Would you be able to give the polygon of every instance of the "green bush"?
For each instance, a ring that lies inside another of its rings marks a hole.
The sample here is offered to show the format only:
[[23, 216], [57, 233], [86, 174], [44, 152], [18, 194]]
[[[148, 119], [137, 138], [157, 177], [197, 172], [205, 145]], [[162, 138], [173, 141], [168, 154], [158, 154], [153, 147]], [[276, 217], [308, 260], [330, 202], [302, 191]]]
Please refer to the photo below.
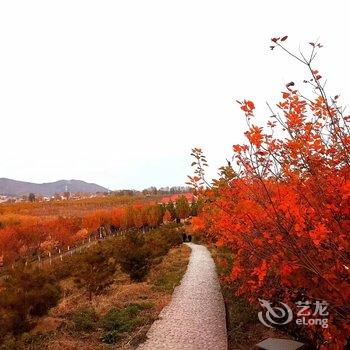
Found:
[[137, 321], [137, 315], [142, 308], [142, 306], [136, 304], [132, 304], [122, 309], [112, 309], [105, 315], [101, 321], [102, 328], [106, 331], [117, 331], [120, 333], [124, 332], [129, 331], [135, 328]]
[[133, 281], [142, 281], [147, 275], [153, 262], [158, 262], [163, 256], [167, 254], [170, 249], [182, 243], [182, 229], [173, 224], [168, 224], [144, 234], [140, 232], [130, 232], [123, 236], [118, 238], [115, 242], [115, 253], [117, 262], [120, 264], [122, 271], [128, 274]]
[[170, 249], [182, 243], [182, 228], [178, 228], [177, 225], [172, 224], [168, 224], [157, 229], [151, 232], [147, 235], [146, 242], [150, 247], [152, 247], [151, 251], [154, 258], [161, 257], [167, 254]]
[[145, 239], [143, 234], [139, 232], [130, 232], [120, 239], [116, 250], [117, 258], [117, 262], [120, 264], [122, 271], [128, 274], [132, 280], [138, 282], [143, 280], [148, 273], [150, 269], [152, 260], [152, 255], [151, 251], [150, 246], [145, 243]]
[[154, 303], [151, 301], [147, 301], [137, 304], [130, 304], [130, 306], [136, 306], [137, 309], [141, 311], [142, 310], [152, 309], [154, 307]]
[[153, 307], [153, 303], [145, 302], [146, 303], [135, 304], [131, 304], [121, 309], [112, 308], [102, 319], [100, 323], [102, 328], [105, 332], [102, 337], [101, 341], [108, 344], [113, 344], [119, 340], [121, 333], [131, 331], [136, 327], [139, 322], [138, 315], [141, 310], [149, 309]]
[[63, 262], [59, 260], [54, 260], [54, 261], [50, 269], [51, 274], [55, 276], [57, 280], [62, 280], [67, 278], [70, 277], [75, 266], [77, 266], [77, 259], [76, 254], [74, 255], [70, 256], [65, 256]]
[[118, 331], [114, 330], [106, 332], [102, 335], [101, 340], [103, 343], [110, 344], [114, 344], [120, 339], [120, 335]]
[[57, 304], [59, 299], [61, 295], [61, 291], [57, 284], [53, 284], [49, 282], [47, 283], [42, 280], [42, 290], [33, 298], [31, 307], [30, 311], [30, 315], [35, 316], [42, 316], [46, 314], [49, 309]]
[[113, 282], [116, 269], [115, 259], [110, 259], [108, 252], [102, 244], [97, 244], [81, 253], [76, 255], [77, 267], [74, 272], [75, 280], [78, 286], [86, 289], [89, 295], [89, 300], [91, 300], [93, 295], [99, 294], [106, 290]]
[[74, 324], [75, 322], [75, 329], [79, 331], [84, 331], [86, 332], [94, 330], [96, 328], [97, 316], [94, 310], [92, 309], [83, 309], [74, 314], [73, 319]]
[[46, 314], [49, 309], [57, 304], [61, 295], [61, 291], [56, 280], [45, 270], [25, 268], [26, 267], [19, 267], [10, 271], [8, 276], [4, 281], [2, 290], [0, 292], [0, 309], [4, 315], [3, 319], [6, 319], [6, 324], [2, 325], [1, 319], [0, 324], [5, 331], [10, 334], [17, 335], [27, 331], [34, 326], [31, 316], [42, 316]]

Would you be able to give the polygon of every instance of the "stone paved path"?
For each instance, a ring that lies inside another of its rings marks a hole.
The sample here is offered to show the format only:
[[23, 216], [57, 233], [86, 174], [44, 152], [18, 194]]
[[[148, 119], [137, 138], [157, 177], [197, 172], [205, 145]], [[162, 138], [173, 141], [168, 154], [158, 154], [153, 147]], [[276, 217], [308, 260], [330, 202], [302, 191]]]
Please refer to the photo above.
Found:
[[203, 246], [190, 243], [188, 245], [192, 250], [189, 264], [180, 286], [175, 289], [171, 302], [167, 307], [163, 309], [159, 317], [159, 320], [155, 321], [148, 333], [148, 340], [143, 344], [139, 346], [138, 350], [206, 350], [227, 350], [227, 339], [224, 303], [218, 280], [214, 262], [207, 248]]

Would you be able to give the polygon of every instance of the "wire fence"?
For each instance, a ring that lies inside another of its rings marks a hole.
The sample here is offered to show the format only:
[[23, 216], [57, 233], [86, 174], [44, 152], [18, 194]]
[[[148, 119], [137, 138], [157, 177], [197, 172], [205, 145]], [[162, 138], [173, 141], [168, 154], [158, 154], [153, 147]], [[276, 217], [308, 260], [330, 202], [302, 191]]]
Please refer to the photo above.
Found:
[[[102, 241], [108, 238], [125, 234], [129, 232], [141, 232], [145, 233], [155, 229], [156, 228], [145, 227], [141, 228], [119, 229], [107, 229], [102, 225], [97, 231], [91, 234], [87, 237], [73, 243], [73, 244], [65, 246], [56, 246], [53, 250], [49, 251], [41, 251], [31, 255], [25, 257], [20, 260], [22, 264], [24, 261], [24, 265], [37, 264], [40, 268], [47, 264], [51, 265], [55, 261], [63, 261], [65, 257], [71, 256], [75, 253], [80, 252], [85, 249], [91, 246], [97, 242]], [[16, 265], [20, 263], [18, 261], [6, 266], [7, 265], [0, 266], [0, 276], [5, 275], [7, 270], [10, 268], [14, 269]]]

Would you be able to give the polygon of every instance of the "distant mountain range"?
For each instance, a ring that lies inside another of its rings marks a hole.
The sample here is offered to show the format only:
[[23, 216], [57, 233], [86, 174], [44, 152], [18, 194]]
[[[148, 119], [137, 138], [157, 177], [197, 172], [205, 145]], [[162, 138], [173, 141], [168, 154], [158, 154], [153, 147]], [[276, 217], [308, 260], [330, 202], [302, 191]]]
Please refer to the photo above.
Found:
[[51, 196], [57, 193], [61, 193], [66, 191], [66, 189], [71, 193], [75, 193], [79, 192], [88, 193], [107, 192], [108, 189], [93, 183], [88, 183], [83, 181], [77, 180], [62, 180], [54, 182], [38, 184], [34, 183], [19, 181], [6, 178], [0, 178], [0, 195], [15, 196], [28, 195], [29, 193], [33, 193], [36, 195]]

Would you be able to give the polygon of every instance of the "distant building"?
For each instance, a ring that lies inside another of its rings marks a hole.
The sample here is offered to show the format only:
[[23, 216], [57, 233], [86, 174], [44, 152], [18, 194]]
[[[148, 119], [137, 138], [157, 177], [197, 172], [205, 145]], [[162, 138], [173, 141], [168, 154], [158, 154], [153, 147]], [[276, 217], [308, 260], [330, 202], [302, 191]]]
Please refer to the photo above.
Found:
[[4, 195], [0, 195], [0, 203], [3, 203], [8, 201], [10, 199], [8, 197]]
[[188, 201], [192, 201], [194, 199], [194, 195], [191, 193], [182, 193], [180, 194], [175, 194], [168, 196], [162, 198], [161, 203], [164, 204], [165, 204], [172, 201], [173, 202], [174, 202], [180, 197], [184, 196]]

